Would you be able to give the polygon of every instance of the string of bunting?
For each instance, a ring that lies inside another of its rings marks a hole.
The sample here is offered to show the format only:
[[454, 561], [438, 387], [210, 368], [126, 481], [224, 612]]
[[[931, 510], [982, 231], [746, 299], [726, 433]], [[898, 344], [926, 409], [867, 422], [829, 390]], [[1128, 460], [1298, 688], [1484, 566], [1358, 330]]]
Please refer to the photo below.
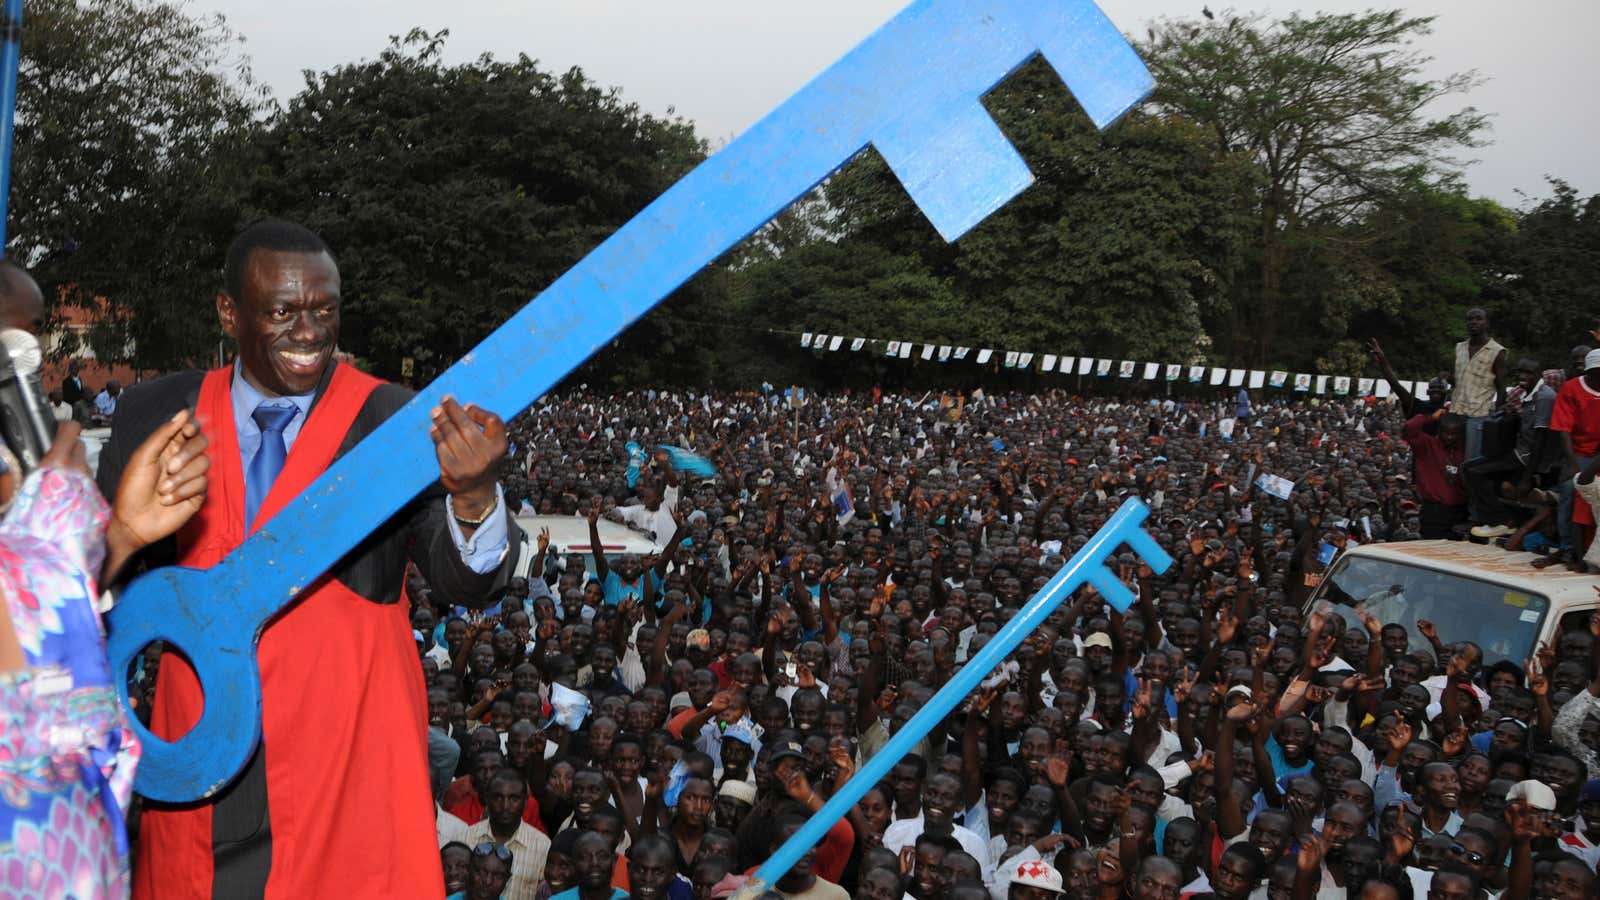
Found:
[[[1183, 382], [1214, 387], [1269, 389], [1322, 395], [1388, 398], [1391, 393], [1389, 382], [1379, 378], [1260, 370], [1061, 355], [903, 341], [893, 341], [806, 332], [800, 334], [801, 348], [824, 352], [873, 352], [891, 358], [945, 363], [974, 361], [979, 366], [994, 364], [1004, 369], [1035, 370], [1040, 373], [1149, 381]], [[1428, 399], [1428, 382], [1403, 380], [1399, 383], [1419, 399]]]

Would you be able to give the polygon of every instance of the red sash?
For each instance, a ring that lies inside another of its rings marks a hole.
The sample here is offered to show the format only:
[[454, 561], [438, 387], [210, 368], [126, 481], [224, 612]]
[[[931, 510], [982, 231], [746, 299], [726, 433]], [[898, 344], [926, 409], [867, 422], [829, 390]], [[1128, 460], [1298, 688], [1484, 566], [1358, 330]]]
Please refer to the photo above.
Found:
[[[428, 773], [426, 698], [406, 604], [379, 605], [360, 596], [327, 575], [263, 631], [259, 646], [271, 853], [267, 898], [358, 897], [442, 897], [444, 887]], [[198, 402], [197, 417], [210, 441], [210, 488], [204, 507], [179, 535], [180, 564], [203, 569], [214, 565], [244, 540], [244, 479], [231, 402], [231, 367], [207, 373]], [[142, 821], [134, 891], [137, 898], [209, 900], [213, 895], [212, 805], [203, 803], [184, 809], [146, 809]], [[381, 382], [341, 363], [288, 453], [283, 469], [260, 510], [252, 532], [309, 485], [330, 465], [366, 399]], [[186, 732], [198, 718], [203, 700], [191, 667], [174, 653], [163, 656], [150, 727], [166, 740]]]

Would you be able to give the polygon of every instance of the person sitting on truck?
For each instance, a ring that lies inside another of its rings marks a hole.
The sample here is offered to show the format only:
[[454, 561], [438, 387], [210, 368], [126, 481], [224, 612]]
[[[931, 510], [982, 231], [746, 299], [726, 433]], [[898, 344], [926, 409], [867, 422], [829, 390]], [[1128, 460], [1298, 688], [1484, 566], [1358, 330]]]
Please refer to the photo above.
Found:
[[1557, 392], [1541, 379], [1540, 363], [1525, 357], [1516, 364], [1515, 374], [1521, 393], [1515, 400], [1520, 423], [1516, 441], [1510, 452], [1498, 457], [1481, 457], [1471, 461], [1464, 467], [1471, 519], [1476, 525], [1471, 532], [1474, 537], [1491, 539], [1515, 533], [1518, 517], [1502, 498], [1501, 483], [1510, 483], [1512, 497], [1525, 497], [1545, 475], [1561, 463], [1560, 447], [1548, 434]]

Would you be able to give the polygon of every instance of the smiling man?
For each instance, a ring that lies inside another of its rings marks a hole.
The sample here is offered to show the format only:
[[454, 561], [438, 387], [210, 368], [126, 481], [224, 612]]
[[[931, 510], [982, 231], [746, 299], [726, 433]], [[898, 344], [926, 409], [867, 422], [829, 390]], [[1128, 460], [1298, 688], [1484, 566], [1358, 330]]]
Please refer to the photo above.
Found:
[[[361, 897], [417, 896], [421, 885], [442, 885], [428, 782], [425, 692], [402, 590], [407, 560], [416, 562], [433, 589], [468, 606], [482, 606], [503, 586], [515, 562], [516, 533], [493, 473], [507, 446], [503, 423], [491, 414], [448, 400], [432, 414], [440, 480], [375, 533], [261, 634], [258, 650], [263, 692], [263, 740], [243, 773], [210, 800], [181, 807], [146, 806], [134, 881], [136, 896], [177, 898], [339, 895]], [[231, 245], [215, 306], [222, 330], [238, 345], [234, 364], [211, 372], [181, 372], [132, 387], [121, 398], [98, 472], [102, 491], [113, 497], [129, 455], [150, 432], [183, 408], [194, 408], [210, 441], [212, 488], [200, 513], [176, 538], [176, 562], [201, 569], [214, 565], [412, 397], [408, 390], [378, 381], [334, 360], [340, 330], [341, 280], [333, 255], [317, 234], [292, 223], [265, 219], [246, 228]], [[204, 701], [190, 667], [170, 653], [161, 664], [150, 727], [163, 738], [175, 739], [195, 723]]]
[[958, 779], [946, 772], [936, 772], [927, 779], [921, 795], [921, 814], [913, 818], [897, 820], [885, 831], [882, 846], [898, 854], [904, 846], [913, 846], [922, 834], [954, 837], [965, 851], [979, 861], [985, 884], [992, 882], [994, 862], [990, 857], [988, 843], [970, 830], [953, 822], [954, 816], [959, 811], [961, 785]]

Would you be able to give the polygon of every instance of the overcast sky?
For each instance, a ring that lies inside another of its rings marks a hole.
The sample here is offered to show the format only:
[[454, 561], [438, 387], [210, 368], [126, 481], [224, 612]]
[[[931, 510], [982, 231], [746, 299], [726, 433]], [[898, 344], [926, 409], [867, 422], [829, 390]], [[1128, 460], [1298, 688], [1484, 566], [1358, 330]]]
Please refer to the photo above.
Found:
[[[695, 121], [702, 135], [715, 140], [735, 136], [906, 4], [905, 0], [454, 0], [190, 0], [193, 11], [220, 11], [243, 36], [255, 73], [282, 101], [300, 89], [303, 71], [374, 57], [392, 36], [416, 27], [450, 30], [448, 59], [461, 62], [487, 51], [504, 58], [524, 52], [554, 70], [580, 65], [597, 82], [622, 88], [626, 97], [659, 114], [671, 107]], [[1585, 85], [1600, 84], [1600, 55], [1592, 52], [1600, 30], [1600, 3], [1595, 0], [1394, 0], [1411, 14], [1438, 16], [1426, 45], [1438, 74], [1474, 69], [1490, 80], [1461, 101], [1493, 115], [1493, 144], [1478, 151], [1467, 175], [1473, 191], [1517, 207], [1525, 203], [1518, 191], [1543, 197], [1546, 174], [1564, 178], [1585, 194], [1600, 191], [1600, 158], [1593, 145], [1600, 132], [1600, 111]], [[1124, 32], [1139, 35], [1154, 17], [1197, 15], [1204, 0], [1101, 0], [1101, 7]], [[1234, 8], [1284, 14], [1298, 10], [1360, 11], [1376, 4], [1357, 0], [1256, 0]]]

